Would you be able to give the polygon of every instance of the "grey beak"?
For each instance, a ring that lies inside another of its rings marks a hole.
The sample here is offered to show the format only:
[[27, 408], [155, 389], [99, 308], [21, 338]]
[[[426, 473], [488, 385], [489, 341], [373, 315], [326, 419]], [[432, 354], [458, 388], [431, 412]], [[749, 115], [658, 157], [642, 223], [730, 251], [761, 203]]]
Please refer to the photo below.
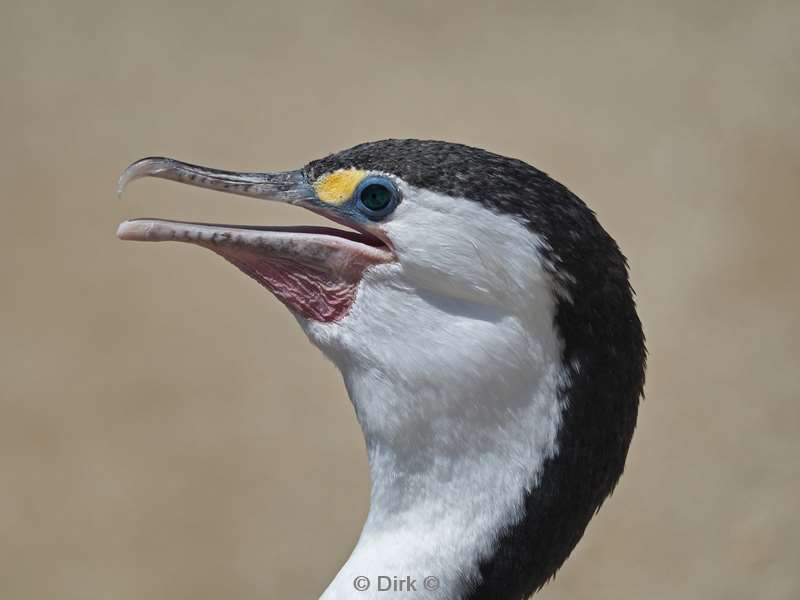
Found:
[[135, 162], [128, 167], [119, 178], [117, 192], [119, 196], [131, 181], [146, 177], [157, 177], [200, 187], [247, 196], [294, 204], [301, 204], [315, 199], [316, 195], [302, 170], [296, 170], [281, 172], [238, 172], [221, 170], [195, 165], [164, 157], [148, 157]]

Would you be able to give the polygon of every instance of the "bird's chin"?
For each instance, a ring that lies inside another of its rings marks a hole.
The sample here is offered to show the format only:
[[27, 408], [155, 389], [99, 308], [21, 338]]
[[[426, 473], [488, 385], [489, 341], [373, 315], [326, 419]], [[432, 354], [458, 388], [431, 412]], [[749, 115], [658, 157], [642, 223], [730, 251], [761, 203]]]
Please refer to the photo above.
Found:
[[180, 222], [155, 219], [138, 219], [123, 222], [116, 233], [122, 240], [145, 241], [178, 241], [191, 243], [211, 250], [221, 256], [269, 290], [295, 314], [310, 321], [325, 323], [337, 321], [347, 314], [355, 299], [359, 283], [366, 269], [372, 266], [393, 261], [395, 256], [382, 241], [368, 234], [323, 227], [256, 227]]

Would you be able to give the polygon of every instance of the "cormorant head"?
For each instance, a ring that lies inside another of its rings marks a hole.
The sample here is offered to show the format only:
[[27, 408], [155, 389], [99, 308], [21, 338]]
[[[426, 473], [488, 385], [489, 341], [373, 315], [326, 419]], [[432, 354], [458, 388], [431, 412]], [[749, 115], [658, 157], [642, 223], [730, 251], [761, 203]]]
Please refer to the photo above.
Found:
[[[220, 171], [164, 158], [146, 158], [131, 165], [121, 178], [120, 191], [131, 179], [152, 176], [304, 207], [352, 230], [311, 227], [242, 227], [138, 219], [121, 224], [119, 237], [139, 241], [185, 241], [214, 250], [275, 294], [296, 316], [313, 342], [341, 365], [351, 361], [392, 371], [410, 355], [440, 371], [450, 362], [453, 371], [461, 371], [473, 361], [459, 362], [461, 351], [483, 351], [487, 363], [512, 351], [524, 356], [524, 348], [496, 348], [496, 344], [511, 344], [511, 339], [497, 340], [490, 325], [508, 318], [541, 330], [552, 321], [555, 295], [568, 293], [554, 260], [549, 241], [531, 223], [531, 214], [538, 220], [537, 205], [543, 201], [540, 187], [549, 185], [571, 202], [576, 201], [545, 175], [523, 163], [462, 145], [419, 140], [388, 140], [360, 145], [289, 172], [247, 173]], [[493, 333], [484, 341], [481, 323]]]

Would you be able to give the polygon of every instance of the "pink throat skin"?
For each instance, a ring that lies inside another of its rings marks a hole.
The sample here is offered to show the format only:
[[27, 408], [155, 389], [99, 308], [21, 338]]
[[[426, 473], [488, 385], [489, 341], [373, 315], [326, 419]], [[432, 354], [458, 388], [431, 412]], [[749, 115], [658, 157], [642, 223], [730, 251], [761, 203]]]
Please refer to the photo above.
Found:
[[117, 235], [124, 240], [156, 242], [171, 241], [190, 243], [210, 250], [221, 256], [269, 290], [294, 313], [306, 319], [326, 323], [334, 322], [344, 317], [354, 302], [363, 273], [370, 266], [396, 261], [396, 257], [382, 234], [380, 238], [373, 234], [310, 226], [286, 227], [237, 226], [170, 221], [159, 219], [135, 219], [121, 223]]
[[347, 231], [323, 227], [254, 227], [182, 222], [157, 219], [136, 219], [121, 223], [117, 235], [124, 240], [155, 242], [174, 241], [189, 243], [211, 250], [221, 256], [269, 290], [294, 313], [306, 319], [326, 323], [337, 321], [345, 316], [355, 300], [361, 279], [367, 267], [395, 261], [396, 257], [382, 234], [380, 238], [373, 234]]
[[327, 323], [337, 321], [346, 315], [355, 299], [359, 282], [364, 271], [369, 264], [364, 261], [351, 261], [347, 268], [336, 274], [318, 266], [312, 266], [291, 258], [262, 255], [247, 248], [218, 246], [207, 246], [270, 291], [289, 309], [307, 319]]

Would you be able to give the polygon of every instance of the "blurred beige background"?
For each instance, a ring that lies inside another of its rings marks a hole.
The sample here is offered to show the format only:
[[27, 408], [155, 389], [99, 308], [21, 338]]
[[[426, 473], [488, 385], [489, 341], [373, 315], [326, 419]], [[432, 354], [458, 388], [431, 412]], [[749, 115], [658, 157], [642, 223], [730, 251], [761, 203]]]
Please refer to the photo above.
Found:
[[368, 477], [361, 436], [337, 373], [305, 339], [289, 314], [265, 291], [212, 254], [177, 245], [136, 245], [115, 240], [115, 226], [127, 216], [153, 216], [251, 223], [314, 223], [311, 214], [159, 181], [139, 182], [118, 202], [114, 180], [128, 163], [145, 155], [164, 154], [225, 169], [286, 169], [362, 141], [391, 137], [439, 138], [468, 143], [527, 160], [555, 176], [590, 203], [630, 259], [650, 352], [647, 394], [625, 476], [570, 560], [538, 597], [546, 600], [691, 599], [795, 599], [800, 597], [800, 441], [797, 225], [800, 217], [800, 2], [525, 3], [401, 2], [72, 2], [4, 0], [0, 6], [0, 216], [0, 599], [118, 600], [316, 598], [350, 552], [368, 507]]

